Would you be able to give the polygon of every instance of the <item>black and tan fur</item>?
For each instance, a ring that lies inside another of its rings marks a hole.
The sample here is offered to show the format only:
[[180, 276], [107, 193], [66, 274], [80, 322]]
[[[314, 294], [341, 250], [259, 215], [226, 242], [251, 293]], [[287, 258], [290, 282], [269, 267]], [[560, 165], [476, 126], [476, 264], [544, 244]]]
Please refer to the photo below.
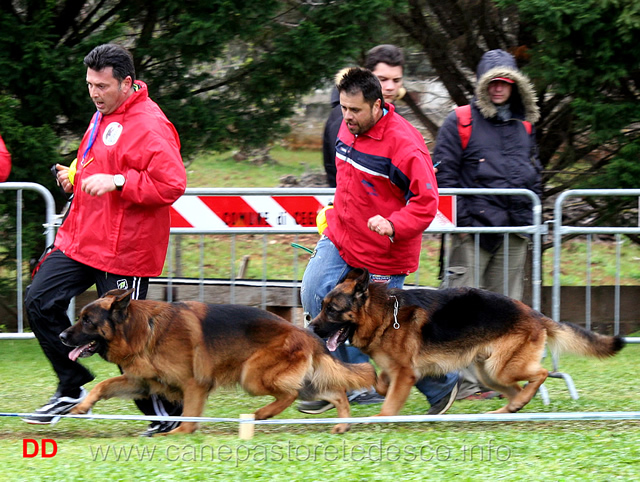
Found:
[[[369, 272], [356, 268], [324, 298], [322, 312], [309, 325], [319, 336], [326, 338], [330, 351], [347, 340], [370, 356], [382, 370], [378, 378], [377, 392], [386, 395], [380, 415], [397, 415], [404, 405], [415, 382], [424, 375], [441, 375], [473, 364], [482, 382], [508, 397], [508, 404], [492, 413], [517, 412], [527, 404], [548, 376], [548, 371], [540, 364], [546, 342], [552, 350], [602, 358], [612, 356], [624, 346], [622, 338], [599, 335], [572, 324], [556, 322], [516, 300], [483, 290], [467, 288], [437, 290], [419, 289], [389, 289], [383, 284], [369, 282]], [[522, 380], [528, 382], [523, 389], [520, 384]], [[397, 313], [393, 315], [397, 299]]]
[[[161, 394], [171, 401], [183, 400], [183, 417], [201, 417], [208, 394], [219, 386], [240, 384], [250, 395], [272, 395], [276, 400], [254, 412], [257, 420], [267, 419], [280, 413], [298, 398], [306, 400], [323, 399], [335, 404], [339, 417], [350, 417], [350, 410], [345, 391], [375, 385], [375, 371], [370, 364], [344, 364], [330, 355], [321, 339], [308, 330], [304, 330], [273, 314], [256, 308], [237, 305], [209, 305], [197, 302], [174, 303], [131, 300], [131, 291], [113, 290], [82, 309], [78, 322], [61, 334], [61, 340], [68, 346], [78, 347], [69, 354], [72, 359], [99, 353], [105, 360], [118, 364], [124, 374], [98, 383], [72, 413], [87, 413], [98, 400], [114, 397], [143, 398], [153, 394]], [[184, 422], [170, 433], [191, 433], [197, 429], [196, 422]], [[349, 429], [349, 424], [337, 424], [332, 433], [343, 433]]]

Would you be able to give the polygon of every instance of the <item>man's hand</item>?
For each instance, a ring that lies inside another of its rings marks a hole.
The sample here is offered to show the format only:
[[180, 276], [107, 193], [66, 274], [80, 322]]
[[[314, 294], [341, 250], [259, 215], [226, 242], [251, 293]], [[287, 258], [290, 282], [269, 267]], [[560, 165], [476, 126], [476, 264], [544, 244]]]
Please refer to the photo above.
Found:
[[65, 193], [73, 193], [73, 185], [69, 179], [69, 167], [60, 164], [56, 164], [55, 167], [57, 171], [56, 177], [59, 185], [61, 186]]
[[92, 196], [101, 196], [109, 192], [116, 190], [116, 187], [114, 183], [114, 175], [108, 174], [94, 174], [82, 180], [82, 190]]
[[385, 218], [380, 215], [377, 215], [370, 218], [367, 225], [370, 230], [375, 232], [383, 236], [393, 237], [395, 233], [394, 228], [391, 222]]

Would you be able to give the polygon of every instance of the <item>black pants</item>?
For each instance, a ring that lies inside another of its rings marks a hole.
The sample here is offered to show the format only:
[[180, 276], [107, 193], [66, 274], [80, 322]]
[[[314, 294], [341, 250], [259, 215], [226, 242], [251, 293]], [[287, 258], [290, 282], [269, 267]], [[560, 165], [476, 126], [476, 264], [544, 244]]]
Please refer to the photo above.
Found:
[[[70, 259], [60, 251], [54, 248], [41, 263], [30, 285], [26, 290], [25, 307], [30, 325], [46, 356], [49, 360], [59, 380], [57, 391], [62, 394], [72, 394], [85, 384], [93, 380], [94, 376], [80, 363], [70, 360], [68, 356], [72, 349], [63, 344], [59, 338], [60, 333], [71, 325], [67, 312], [71, 299], [85, 291], [95, 284], [99, 297], [111, 289], [121, 288], [126, 289], [134, 288], [133, 299], [146, 299], [149, 279], [145, 278], [117, 275], [100, 271]], [[136, 404], [145, 415], [181, 415], [182, 406], [173, 404], [155, 395], [153, 399], [135, 400]]]

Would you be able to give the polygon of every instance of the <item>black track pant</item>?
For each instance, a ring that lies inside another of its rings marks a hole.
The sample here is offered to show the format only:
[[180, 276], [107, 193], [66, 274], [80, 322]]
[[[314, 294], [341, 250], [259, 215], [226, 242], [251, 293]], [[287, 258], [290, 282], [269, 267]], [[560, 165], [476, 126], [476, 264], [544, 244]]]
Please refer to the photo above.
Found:
[[[59, 338], [60, 333], [71, 325], [67, 312], [71, 299], [85, 291], [95, 284], [99, 296], [103, 296], [109, 290], [118, 288], [127, 289], [134, 288], [133, 299], [146, 299], [149, 279], [145, 278], [117, 275], [97, 270], [72, 260], [59, 250], [53, 249], [41, 262], [31, 284], [27, 289], [25, 299], [25, 309], [32, 329], [59, 379], [58, 392], [64, 395], [73, 394], [84, 384], [93, 380], [94, 376], [80, 363], [70, 360], [68, 356], [72, 349], [63, 344]], [[152, 398], [134, 401], [145, 415], [181, 415], [182, 406], [174, 404], [154, 395]]]

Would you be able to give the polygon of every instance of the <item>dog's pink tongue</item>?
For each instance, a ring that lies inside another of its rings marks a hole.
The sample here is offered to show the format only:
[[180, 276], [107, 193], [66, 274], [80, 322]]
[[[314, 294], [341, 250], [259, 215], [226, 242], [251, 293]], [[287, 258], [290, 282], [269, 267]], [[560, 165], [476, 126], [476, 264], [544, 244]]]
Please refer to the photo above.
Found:
[[327, 339], [326, 344], [328, 350], [332, 352], [336, 350], [338, 346], [338, 344], [337, 340], [341, 332], [342, 331], [339, 331], [333, 335], [329, 338]]
[[85, 346], [77, 347], [70, 352], [68, 356], [70, 360], [75, 361], [77, 360], [82, 352], [87, 346], [88, 345], [83, 345]]

